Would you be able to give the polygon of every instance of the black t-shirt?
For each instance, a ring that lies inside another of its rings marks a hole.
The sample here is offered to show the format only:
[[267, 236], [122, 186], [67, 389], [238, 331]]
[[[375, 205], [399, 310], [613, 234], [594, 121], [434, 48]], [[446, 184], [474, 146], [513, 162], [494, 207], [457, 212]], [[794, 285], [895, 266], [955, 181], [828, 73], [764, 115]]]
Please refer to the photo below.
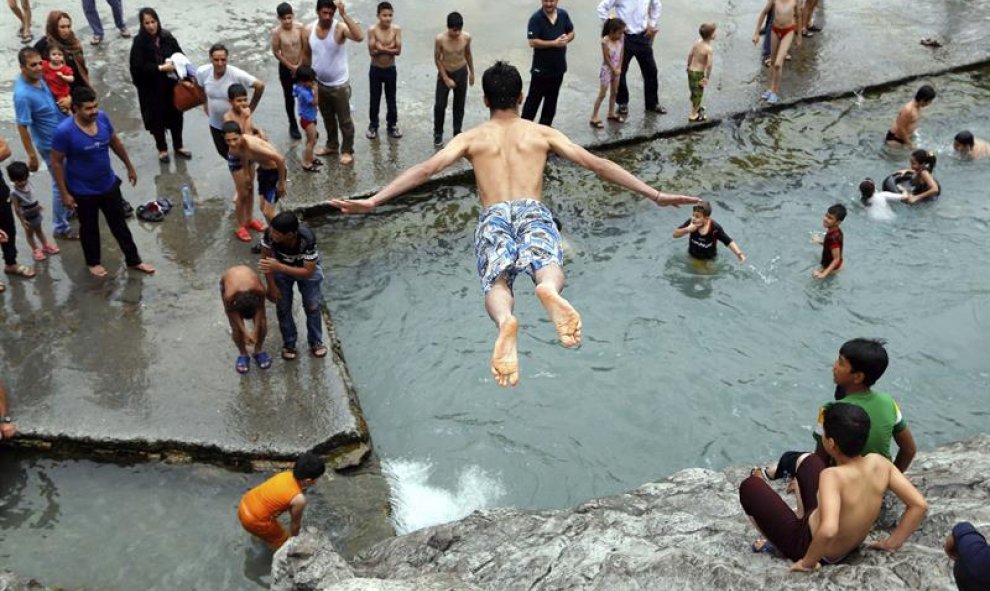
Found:
[[[717, 254], [716, 240], [721, 242], [727, 246], [732, 242], [731, 237], [727, 235], [721, 226], [713, 220], [710, 220], [710, 229], [708, 233], [703, 236], [697, 229], [689, 235], [689, 255], [695, 258], [706, 260], [715, 258]], [[679, 228], [685, 228], [690, 225], [691, 219], [683, 223]]]
[[[574, 28], [569, 16], [565, 10], [558, 8], [556, 22], [552, 24], [542, 9], [536, 11], [529, 20], [527, 38], [548, 41], [554, 40], [565, 34], [572, 32]], [[531, 74], [536, 77], [560, 76], [566, 72], [566, 47], [538, 48], [533, 50], [533, 56]]]
[[261, 247], [271, 249], [274, 259], [287, 265], [295, 267], [303, 267], [305, 262], [314, 261], [319, 265], [320, 257], [316, 247], [316, 238], [310, 229], [301, 223], [297, 233], [298, 239], [294, 247], [288, 247], [272, 242], [270, 229], [266, 229], [261, 241]]

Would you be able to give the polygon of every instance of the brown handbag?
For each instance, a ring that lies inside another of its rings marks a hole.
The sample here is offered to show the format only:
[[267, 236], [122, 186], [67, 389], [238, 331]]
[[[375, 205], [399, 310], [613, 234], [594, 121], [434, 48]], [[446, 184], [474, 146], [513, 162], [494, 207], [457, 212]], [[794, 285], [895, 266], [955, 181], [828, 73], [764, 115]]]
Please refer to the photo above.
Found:
[[206, 95], [204, 90], [192, 80], [187, 78], [175, 85], [173, 93], [173, 103], [176, 109], [182, 112], [187, 111], [203, 104], [206, 102]]

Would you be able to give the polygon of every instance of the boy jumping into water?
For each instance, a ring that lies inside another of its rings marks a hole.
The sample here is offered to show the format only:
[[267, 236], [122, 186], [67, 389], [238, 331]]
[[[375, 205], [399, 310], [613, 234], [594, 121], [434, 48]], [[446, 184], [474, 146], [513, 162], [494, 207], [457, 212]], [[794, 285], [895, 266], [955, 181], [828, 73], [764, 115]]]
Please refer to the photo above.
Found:
[[936, 93], [933, 87], [929, 85], [922, 85], [916, 93], [915, 97], [901, 108], [886, 135], [885, 140], [886, 145], [890, 147], [913, 148], [913, 136], [919, 124], [922, 109], [930, 105], [936, 97]]
[[[277, 550], [291, 537], [297, 536], [301, 529], [301, 521], [307, 501], [304, 491], [315, 483], [325, 472], [325, 464], [322, 458], [311, 453], [304, 453], [296, 461], [292, 470], [279, 473], [246, 493], [241, 500], [238, 511], [238, 517], [245, 530], [265, 541], [273, 550]], [[278, 521], [278, 517], [287, 510], [290, 510], [291, 520], [290, 531], [286, 532]]]
[[703, 23], [699, 29], [699, 38], [692, 47], [687, 58], [687, 74], [692, 107], [688, 118], [690, 122], [702, 122], [707, 120], [702, 102], [704, 92], [710, 79], [714, 58], [712, 43], [715, 37], [716, 27], [715, 23]]
[[700, 203], [699, 198], [661, 193], [611, 161], [593, 155], [557, 130], [522, 119], [519, 114], [523, 84], [518, 69], [500, 60], [485, 72], [482, 79], [485, 105], [490, 109], [490, 120], [458, 136], [431, 158], [407, 170], [369, 199], [351, 200], [334, 199], [328, 203], [346, 213], [368, 213], [378, 206], [418, 186], [462, 158], [471, 162], [483, 208], [475, 234], [477, 264], [485, 297], [486, 310], [499, 329], [491, 360], [491, 372], [499, 386], [515, 386], [519, 380], [517, 344], [518, 321], [513, 314], [513, 281], [520, 272], [529, 273], [536, 283], [536, 295], [549, 314], [564, 347], [573, 348], [581, 345], [581, 316], [560, 294], [564, 284], [560, 236], [549, 210], [542, 202], [544, 171], [548, 155], [554, 153], [594, 172], [602, 178], [636, 192], [660, 206]]
[[[885, 539], [870, 544], [871, 548], [890, 551], [898, 550], [919, 526], [927, 511], [927, 501], [904, 475], [886, 458], [878, 454], [863, 455], [871, 429], [871, 420], [864, 409], [851, 404], [839, 403], [825, 411], [822, 446], [836, 465], [829, 468], [819, 455], [806, 454], [798, 458], [796, 472], [799, 517], [762, 477], [759, 467], [740, 486], [740, 502], [753, 523], [782, 554], [794, 562], [790, 570], [800, 572], [813, 571], [821, 566], [841, 562], [865, 540], [880, 514], [885, 490], [892, 490], [905, 505], [905, 510], [895, 530]], [[759, 539], [752, 547], [760, 551], [766, 544]]]
[[780, 83], [785, 60], [795, 39], [798, 47], [802, 44], [801, 36], [796, 33], [802, 28], [799, 0], [768, 0], [758, 17], [756, 28], [752, 38], [754, 46], [759, 43], [761, 28], [769, 12], [773, 11], [773, 22], [770, 28], [771, 41], [770, 72], [769, 88], [761, 97], [769, 103], [774, 104], [779, 103]]

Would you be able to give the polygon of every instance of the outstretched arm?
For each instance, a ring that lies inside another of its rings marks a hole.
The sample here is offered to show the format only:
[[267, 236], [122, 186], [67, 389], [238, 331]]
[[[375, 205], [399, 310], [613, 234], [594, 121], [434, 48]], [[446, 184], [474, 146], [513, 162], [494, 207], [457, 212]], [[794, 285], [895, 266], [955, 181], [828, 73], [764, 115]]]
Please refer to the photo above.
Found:
[[345, 214], [358, 213], [368, 213], [378, 206], [423, 184], [436, 174], [450, 166], [467, 154], [467, 142], [463, 140], [463, 136], [457, 136], [449, 142], [447, 146], [428, 159], [413, 166], [402, 173], [373, 196], [367, 199], [352, 200], [338, 199], [329, 200], [328, 204], [339, 209]]
[[563, 134], [551, 128], [546, 128], [545, 132], [552, 151], [558, 155], [579, 165], [593, 172], [601, 178], [624, 187], [639, 194], [661, 206], [677, 206], [685, 204], [696, 204], [701, 202], [700, 198], [689, 196], [663, 193], [653, 188], [617, 164], [607, 159], [595, 155], [584, 148], [576, 144]]

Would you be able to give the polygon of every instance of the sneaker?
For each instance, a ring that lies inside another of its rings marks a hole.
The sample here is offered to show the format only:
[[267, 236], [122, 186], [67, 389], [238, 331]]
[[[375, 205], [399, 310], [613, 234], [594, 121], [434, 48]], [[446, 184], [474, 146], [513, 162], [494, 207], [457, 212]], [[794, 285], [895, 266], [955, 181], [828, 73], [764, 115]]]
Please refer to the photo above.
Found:
[[298, 140], [302, 139], [302, 135], [297, 125], [294, 124], [290, 126], [289, 131], [290, 138], [294, 140]]
[[769, 104], [778, 104], [781, 100], [779, 96], [776, 94], [772, 92], [770, 92], [766, 99]]
[[442, 135], [438, 134], [434, 134], [433, 141], [433, 145], [438, 148], [443, 146], [443, 142]]
[[628, 104], [618, 104], [616, 107], [616, 112], [623, 115], [628, 114]]
[[121, 199], [121, 207], [124, 217], [127, 218], [134, 216], [134, 208], [130, 203], [123, 199]]
[[365, 135], [367, 139], [371, 140], [375, 140], [378, 139], [378, 129], [369, 127]]
[[394, 127], [387, 130], [388, 137], [394, 139], [399, 139], [403, 137], [403, 135], [397, 127]]

